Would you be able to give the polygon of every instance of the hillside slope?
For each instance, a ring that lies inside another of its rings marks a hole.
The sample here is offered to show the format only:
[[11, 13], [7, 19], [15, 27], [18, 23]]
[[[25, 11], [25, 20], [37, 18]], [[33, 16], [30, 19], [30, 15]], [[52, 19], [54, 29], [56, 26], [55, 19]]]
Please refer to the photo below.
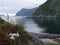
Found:
[[17, 12], [16, 16], [32, 16], [32, 15], [36, 10], [38, 8], [28, 9], [22, 8], [24, 9], [22, 9], [18, 12]]
[[[34, 14], [34, 16], [39, 16], [37, 17], [33, 17], [33, 18], [37, 23], [40, 27], [46, 28], [45, 32], [49, 33], [53, 33], [60, 34], [60, 0], [47, 0], [45, 3], [40, 6], [39, 7]], [[41, 16], [42, 15], [44, 16]]]
[[[19, 43], [23, 45], [23, 44], [26, 45], [26, 43], [28, 43], [28, 45], [30, 44], [26, 41], [29, 40], [32, 37], [28, 34], [28, 32], [25, 31], [23, 27], [22, 24], [17, 24], [17, 25], [14, 25], [7, 22], [3, 20], [0, 18], [0, 45], [12, 45], [12, 44], [15, 45], [15, 43], [18, 45], [19, 45]], [[17, 33], [17, 30], [19, 34], [19, 37], [18, 38], [17, 37], [15, 37], [14, 41], [12, 39], [11, 40], [9, 35], [10, 33]], [[22, 40], [23, 40], [23, 43]], [[21, 39], [19, 40], [19, 39]], [[14, 42], [16, 42], [14, 43]], [[11, 41], [11, 42], [10, 41]], [[13, 41], [13, 42], [12, 41]], [[18, 42], [17, 41], [18, 41]], [[19, 41], [20, 41], [20, 42]], [[26, 43], [25, 43], [26, 42]]]
[[60, 0], [47, 0], [45, 3], [40, 6], [39, 7], [34, 14], [35, 15], [60, 15]]

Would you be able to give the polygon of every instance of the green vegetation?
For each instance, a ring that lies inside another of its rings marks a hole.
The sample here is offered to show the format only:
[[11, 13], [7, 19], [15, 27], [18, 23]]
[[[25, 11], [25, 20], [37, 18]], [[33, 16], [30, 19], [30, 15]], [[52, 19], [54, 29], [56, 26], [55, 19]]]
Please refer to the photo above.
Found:
[[51, 44], [46, 44], [49, 45], [60, 45], [60, 44], [59, 44], [49, 43]]
[[[5, 21], [0, 18], [0, 45], [30, 45], [30, 42], [29, 42], [32, 37], [30, 36], [28, 32], [26, 32], [26, 30], [24, 28], [24, 24], [21, 20], [21, 23], [20, 20], [17, 20], [17, 24], [16, 25], [12, 24], [9, 23]], [[10, 39], [9, 34], [12, 33], [16, 33], [18, 30], [19, 34], [19, 37], [17, 38], [16, 36], [14, 40]]]
[[42, 14], [43, 15], [50, 15], [54, 16], [55, 15], [60, 14], [60, 9], [59, 4], [60, 6], [60, 1], [58, 0], [52, 1], [54, 0], [47, 0], [47, 2], [46, 2], [40, 6], [39, 7], [34, 14], [36, 16], [37, 14], [37, 16]]
[[[38, 9], [36, 11], [33, 16], [36, 16], [42, 15], [46, 17], [44, 17], [40, 18], [42, 17], [37, 17], [35, 18], [33, 17], [34, 20], [35, 21], [36, 21], [39, 26], [44, 28], [48, 28], [46, 30], [47, 33], [51, 33], [60, 34], [60, 15], [59, 17], [60, 13], [60, 5], [59, 7], [60, 3], [60, 0], [47, 0], [44, 4], [40, 5]], [[49, 15], [51, 16], [55, 16], [57, 17], [53, 17], [49, 18], [49, 16], [47, 19], [48, 14]], [[43, 19], [42, 18], [46, 18], [46, 19], [41, 20]]]
[[47, 2], [43, 4], [38, 8], [34, 14], [34, 15], [38, 15], [42, 14], [47, 15], [53, 15], [53, 13], [52, 9], [49, 8], [50, 1], [47, 1]]

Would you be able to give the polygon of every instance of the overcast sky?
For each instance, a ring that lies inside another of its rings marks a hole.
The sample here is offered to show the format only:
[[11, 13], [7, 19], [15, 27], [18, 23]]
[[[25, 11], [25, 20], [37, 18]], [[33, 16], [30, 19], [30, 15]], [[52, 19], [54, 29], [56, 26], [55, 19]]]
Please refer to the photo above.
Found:
[[46, 1], [47, 0], [0, 0], [0, 13], [17, 13], [20, 9], [25, 8], [29, 8], [29, 9], [37, 7]]

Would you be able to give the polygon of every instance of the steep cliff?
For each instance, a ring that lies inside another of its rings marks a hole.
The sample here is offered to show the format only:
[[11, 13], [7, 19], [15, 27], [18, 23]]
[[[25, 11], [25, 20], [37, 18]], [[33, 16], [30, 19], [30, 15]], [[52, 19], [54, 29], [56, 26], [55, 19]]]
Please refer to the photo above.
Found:
[[34, 14], [35, 15], [42, 15], [40, 14], [45, 15], [59, 15], [60, 13], [60, 0], [48, 0], [43, 4], [39, 6], [39, 7]]
[[[34, 16], [40, 16], [41, 17], [33, 17], [33, 18], [37, 23], [40, 27], [48, 28], [45, 30], [45, 32], [50, 33], [55, 33], [60, 34], [60, 0], [47, 0], [45, 3], [40, 6], [39, 7], [34, 14]], [[44, 15], [42, 16], [39, 15]]]

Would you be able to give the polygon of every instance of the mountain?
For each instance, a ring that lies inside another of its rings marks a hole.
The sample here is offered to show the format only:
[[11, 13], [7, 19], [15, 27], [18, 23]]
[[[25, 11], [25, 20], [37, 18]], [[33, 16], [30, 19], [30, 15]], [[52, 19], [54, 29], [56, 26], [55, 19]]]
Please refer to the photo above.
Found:
[[16, 16], [32, 16], [32, 15], [36, 10], [38, 8], [28, 9], [22, 8], [24, 9], [22, 9], [18, 12], [17, 12]]
[[0, 14], [0, 16], [4, 16], [4, 14]]
[[[36, 11], [34, 13], [35, 18], [34, 16], [33, 18], [35, 21], [35, 23], [36, 21], [38, 25], [43, 28], [46, 28], [45, 32], [55, 34], [60, 34], [60, 0], [47, 0], [44, 4], [40, 5]], [[36, 17], [36, 16], [40, 16], [41, 17]]]
[[60, 0], [47, 0], [44, 4], [40, 5], [38, 9], [35, 11], [34, 15], [60, 15]]

